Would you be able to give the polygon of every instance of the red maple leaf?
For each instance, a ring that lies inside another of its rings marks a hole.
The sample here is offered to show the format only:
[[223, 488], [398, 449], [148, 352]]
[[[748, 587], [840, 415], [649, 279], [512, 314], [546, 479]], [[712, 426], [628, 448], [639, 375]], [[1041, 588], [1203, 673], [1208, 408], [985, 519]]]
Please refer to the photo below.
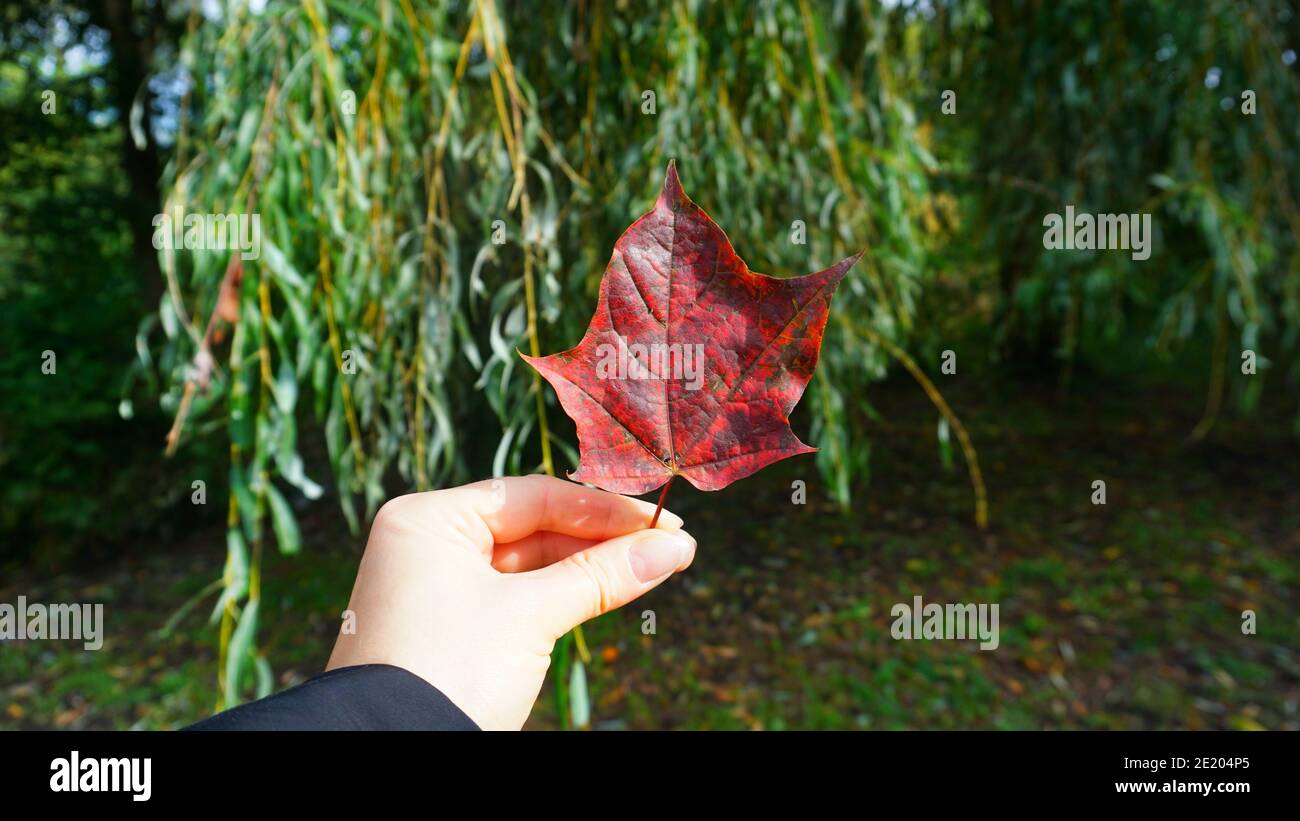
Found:
[[637, 220], [618, 240], [600, 286], [597, 310], [581, 342], [571, 350], [539, 358], [523, 357], [549, 381], [577, 428], [581, 454], [579, 467], [569, 478], [616, 492], [639, 496], [680, 475], [702, 490], [718, 490], [780, 459], [817, 450], [801, 442], [788, 425], [788, 415], [801, 396], [815, 368], [833, 291], [861, 254], [812, 275], [783, 279], [755, 273], [736, 255], [725, 232], [684, 194], [672, 163], [654, 209]]

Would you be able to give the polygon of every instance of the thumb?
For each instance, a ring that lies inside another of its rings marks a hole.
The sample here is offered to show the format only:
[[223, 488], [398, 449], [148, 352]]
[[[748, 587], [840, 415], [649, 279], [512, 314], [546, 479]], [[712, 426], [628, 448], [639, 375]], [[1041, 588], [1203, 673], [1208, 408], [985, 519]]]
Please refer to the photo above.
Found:
[[656, 528], [626, 534], [572, 554], [560, 561], [543, 568], [516, 576], [531, 587], [541, 622], [557, 638], [583, 622], [624, 605], [657, 586], [671, 574], [688, 566], [694, 558], [696, 542], [686, 531]]

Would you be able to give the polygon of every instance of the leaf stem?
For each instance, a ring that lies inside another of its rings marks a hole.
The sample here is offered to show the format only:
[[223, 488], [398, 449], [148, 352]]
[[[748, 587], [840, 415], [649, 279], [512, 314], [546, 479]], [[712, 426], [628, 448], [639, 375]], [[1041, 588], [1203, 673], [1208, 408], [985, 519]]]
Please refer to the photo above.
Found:
[[663, 508], [670, 488], [676, 474], [672, 475], [664, 486], [659, 498], [657, 507], [650, 523], [649, 528], [653, 530], [656, 526]]

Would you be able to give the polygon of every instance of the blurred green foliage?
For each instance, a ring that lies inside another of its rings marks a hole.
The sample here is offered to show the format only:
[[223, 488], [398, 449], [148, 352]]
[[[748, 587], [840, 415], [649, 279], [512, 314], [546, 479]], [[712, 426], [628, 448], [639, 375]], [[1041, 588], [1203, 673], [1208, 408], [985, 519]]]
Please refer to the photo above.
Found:
[[[94, 116], [112, 110], [102, 75], [94, 69], [73, 69], [61, 60], [61, 53], [35, 31], [8, 28], [0, 58], [0, 325], [4, 330], [5, 348], [0, 367], [0, 560], [31, 559], [51, 565], [119, 546], [124, 535], [149, 531], [187, 490], [177, 473], [194, 465], [190, 459], [161, 472], [157, 460], [164, 417], [153, 402], [144, 405], [142, 419], [127, 421], [119, 416], [119, 398], [149, 285], [131, 266], [128, 233], [120, 204], [128, 190], [117, 158], [122, 129], [93, 126]], [[42, 368], [47, 350], [53, 353], [51, 374]], [[49, 116], [41, 112], [47, 101], [53, 107]]]
[[[1064, 381], [1085, 334], [1116, 340], [1133, 330], [1147, 336], [1149, 349], [1163, 357], [1185, 340], [1214, 339], [1206, 423], [1211, 425], [1226, 385], [1221, 368], [1239, 365], [1243, 348], [1260, 352], [1260, 378], [1234, 383], [1241, 409], [1250, 412], [1265, 384], [1277, 380], [1292, 387], [1300, 376], [1294, 354], [1300, 307], [1300, 214], [1295, 170], [1300, 94], [1296, 79], [1297, 16], [1291, 3], [1066, 3], [1021, 4], [999, 0], [973, 29], [941, 3], [937, 19], [925, 28], [949, 60], [921, 63], [916, 81], [960, 89], [960, 116], [938, 118], [936, 136], [955, 160], [944, 171], [965, 204], [960, 231], [948, 247], [957, 264], [990, 266], [982, 286], [1000, 295], [994, 315], [1003, 353], [1065, 363]], [[1068, 205], [1087, 213], [1152, 213], [1157, 235], [1152, 258], [1141, 262], [1115, 252], [1043, 253], [1041, 217]]]

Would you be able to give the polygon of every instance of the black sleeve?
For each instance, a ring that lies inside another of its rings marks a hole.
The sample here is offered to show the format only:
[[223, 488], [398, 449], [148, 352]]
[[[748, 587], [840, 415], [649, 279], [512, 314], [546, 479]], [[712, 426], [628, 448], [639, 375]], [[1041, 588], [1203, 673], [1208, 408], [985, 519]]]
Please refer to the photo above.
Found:
[[478, 730], [477, 725], [436, 688], [416, 675], [395, 666], [372, 664], [337, 669], [324, 673], [288, 690], [223, 712], [185, 728], [192, 730]]

